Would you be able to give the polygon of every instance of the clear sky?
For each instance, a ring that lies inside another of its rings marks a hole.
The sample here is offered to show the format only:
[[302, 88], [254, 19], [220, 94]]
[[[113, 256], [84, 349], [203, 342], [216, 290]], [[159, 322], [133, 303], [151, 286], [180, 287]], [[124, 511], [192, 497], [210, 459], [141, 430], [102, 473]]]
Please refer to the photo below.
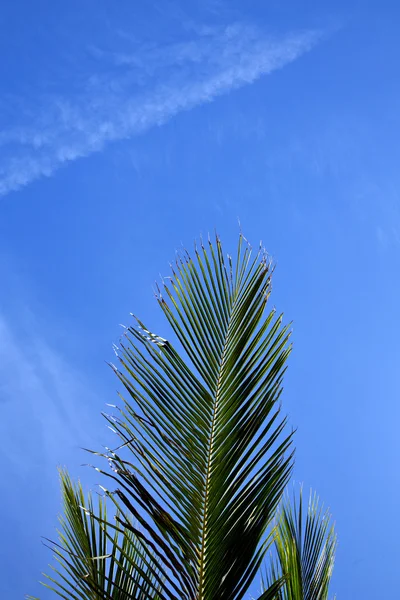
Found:
[[245, 234], [256, 246], [260, 239], [277, 262], [273, 302], [294, 324], [294, 345], [282, 403], [297, 431], [296, 480], [316, 489], [333, 513], [340, 539], [332, 590], [340, 600], [397, 598], [400, 557], [398, 513], [399, 482], [399, 410], [400, 124], [400, 8], [395, 1], [175, 0], [141, 1], [71, 0], [67, 2], [15, 0], [2, 3], [0, 14], [0, 372], [1, 503], [0, 596], [12, 600], [29, 593], [49, 597], [36, 582], [52, 557], [40, 542], [40, 535], [54, 538], [59, 495], [56, 465], [66, 465], [89, 486], [98, 481], [94, 472], [79, 466], [88, 460], [80, 446], [99, 448], [109, 437], [100, 413], [108, 402], [115, 403], [117, 382], [105, 362], [113, 357], [112, 346], [132, 311], [165, 338], [166, 329], [152, 295], [153, 280], [168, 272], [168, 263], [181, 243], [190, 247], [194, 238], [217, 227], [227, 251], [236, 245], [239, 216]]

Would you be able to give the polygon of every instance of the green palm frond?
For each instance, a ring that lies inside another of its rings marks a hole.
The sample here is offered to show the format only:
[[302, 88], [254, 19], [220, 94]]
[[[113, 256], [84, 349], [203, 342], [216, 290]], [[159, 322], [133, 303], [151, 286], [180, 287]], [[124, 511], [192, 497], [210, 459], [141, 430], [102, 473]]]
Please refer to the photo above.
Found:
[[291, 501], [289, 495], [285, 495], [278, 513], [275, 529], [275, 542], [276, 558], [271, 557], [270, 570], [267, 580], [269, 584], [278, 578], [284, 576], [286, 581], [276, 598], [280, 600], [327, 600], [329, 585], [333, 569], [337, 540], [329, 511], [324, 511], [320, 504], [318, 496], [310, 492], [309, 502], [304, 516], [302, 489], [300, 488], [299, 499]]
[[[99, 495], [96, 511], [91, 493], [86, 501], [81, 484], [73, 483], [66, 472], [60, 471], [63, 500], [64, 516], [60, 517], [59, 544], [52, 542], [51, 546], [58, 566], [52, 567], [53, 575], [45, 575], [47, 582], [43, 582], [44, 586], [52, 590], [66, 600], [115, 600], [148, 599], [161, 600], [163, 580], [157, 568], [157, 562], [130, 529], [118, 528], [107, 523], [106, 501]], [[29, 595], [30, 600], [36, 600]]]
[[[265, 553], [265, 534], [291, 472], [292, 458], [286, 455], [291, 443], [291, 435], [283, 435], [285, 420], [280, 418], [278, 402], [285, 362], [290, 351], [288, 327], [281, 327], [281, 319], [273, 310], [265, 314], [271, 286], [271, 269], [262, 249], [251, 259], [251, 249], [240, 235], [236, 264], [229, 257], [225, 259], [219, 239], [195, 251], [195, 260], [186, 254], [178, 258], [170, 279], [166, 280], [157, 295], [158, 301], [183, 351], [184, 361], [171, 342], [152, 333], [141, 321], [127, 330], [118, 355], [122, 369], [116, 371], [130, 396], [119, 416], [109, 420], [135, 458], [131, 463], [116, 452], [108, 454], [119, 487], [113, 497], [136, 517], [146, 529], [147, 539], [157, 546], [159, 557], [167, 570], [171, 570], [182, 598], [242, 598], [258, 569]], [[177, 590], [165, 589], [172, 599], [177, 597]]]
[[[282, 326], [282, 316], [267, 308], [271, 289], [271, 265], [261, 247], [254, 257], [247, 241], [240, 235], [236, 258], [225, 257], [219, 238], [195, 249], [194, 258], [185, 252], [177, 258], [170, 278], [164, 280], [155, 294], [171, 330], [168, 340], [152, 332], [137, 318], [135, 326], [126, 329], [117, 354], [120, 368], [114, 368], [127, 393], [116, 415], [105, 416], [121, 440], [118, 449], [99, 454], [107, 459], [111, 468], [102, 471], [111, 481], [106, 492], [118, 510], [115, 524], [106, 527], [128, 532], [143, 548], [154, 581], [162, 581], [161, 598], [168, 600], [237, 600], [243, 598], [260, 566], [271, 541], [268, 530], [291, 473], [293, 460], [292, 434], [286, 430], [286, 419], [281, 417], [279, 402], [285, 365], [290, 351], [288, 326]], [[280, 585], [278, 581], [263, 597], [272, 599]], [[105, 519], [92, 517], [104, 526]], [[134, 526], [125, 514], [135, 520]]]

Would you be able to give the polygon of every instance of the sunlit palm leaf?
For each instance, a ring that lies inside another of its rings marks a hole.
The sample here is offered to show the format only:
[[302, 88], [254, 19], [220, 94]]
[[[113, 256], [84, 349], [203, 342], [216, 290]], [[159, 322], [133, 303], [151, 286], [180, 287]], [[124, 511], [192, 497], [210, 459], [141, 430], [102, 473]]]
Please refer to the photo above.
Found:
[[96, 510], [90, 493], [87, 502], [80, 484], [74, 485], [66, 473], [61, 471], [61, 480], [65, 516], [60, 518], [59, 544], [51, 543], [55, 558], [60, 566], [52, 567], [53, 575], [45, 575], [47, 582], [42, 583], [66, 600], [115, 600], [148, 599], [161, 600], [163, 580], [157, 568], [157, 562], [129, 529], [117, 529], [107, 524], [107, 514], [105, 500], [99, 496]]
[[[288, 329], [274, 310], [266, 311], [271, 285], [271, 267], [261, 247], [253, 259], [250, 246], [240, 235], [236, 260], [224, 256], [219, 239], [195, 249], [194, 259], [185, 253], [177, 259], [170, 278], [166, 279], [157, 293], [157, 300], [172, 330], [169, 341], [153, 333], [137, 318], [135, 327], [126, 329], [118, 354], [120, 368], [115, 370], [128, 393], [118, 414], [106, 417], [121, 440], [118, 448], [101, 455], [107, 457], [111, 469], [102, 472], [111, 479], [108, 494], [118, 510], [115, 525], [107, 524], [108, 530], [121, 529], [142, 547], [153, 586], [162, 581], [159, 598], [171, 600], [238, 600], [242, 598], [259, 569], [271, 540], [267, 531], [292, 470], [291, 434], [286, 433], [285, 420], [280, 415], [279, 399], [285, 363], [290, 351]], [[273, 583], [271, 589], [262, 596], [265, 600], [272, 599], [281, 585]], [[106, 520], [95, 516], [90, 508], [89, 521], [103, 525]], [[74, 535], [78, 524], [71, 521], [70, 528]], [[137, 526], [128, 520], [126, 513], [132, 516]]]
[[324, 512], [315, 493], [310, 495], [306, 515], [304, 516], [302, 489], [298, 500], [285, 497], [279, 510], [275, 531], [276, 561], [271, 556], [269, 583], [282, 575], [287, 579], [276, 598], [280, 600], [327, 600], [329, 585], [333, 569], [337, 542], [334, 527], [331, 523], [329, 510]]
[[[236, 262], [224, 257], [219, 239], [195, 250], [195, 260], [186, 253], [178, 258], [169, 278], [158, 292], [157, 299], [179, 343], [172, 343], [151, 332], [137, 319], [137, 327], [127, 329], [118, 354], [122, 369], [116, 371], [130, 395], [118, 417], [108, 417], [110, 422], [134, 457], [132, 462], [118, 451], [108, 454], [118, 489], [113, 495], [115, 502], [131, 511], [144, 529], [146, 539], [156, 546], [159, 559], [178, 587], [165, 584], [164, 592], [169, 598], [238, 599], [242, 597], [260, 566], [268, 543], [264, 536], [291, 472], [292, 458], [285, 455], [291, 444], [291, 435], [282, 435], [285, 423], [280, 417], [278, 402], [285, 362], [290, 351], [288, 344], [289, 333], [273, 310], [265, 314], [271, 283], [271, 268], [261, 249], [252, 260], [250, 247], [240, 235]], [[175, 350], [181, 346], [182, 356]]]

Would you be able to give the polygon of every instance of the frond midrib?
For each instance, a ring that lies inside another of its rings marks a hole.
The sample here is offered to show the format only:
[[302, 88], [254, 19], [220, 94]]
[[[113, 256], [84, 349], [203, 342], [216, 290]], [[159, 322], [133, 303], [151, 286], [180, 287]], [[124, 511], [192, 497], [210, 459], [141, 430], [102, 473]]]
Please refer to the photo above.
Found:
[[225, 357], [230, 338], [230, 331], [233, 320], [237, 299], [240, 297], [239, 290], [235, 290], [235, 296], [231, 304], [227, 321], [226, 333], [220, 360], [214, 395], [214, 403], [212, 413], [210, 428], [210, 435], [207, 453], [207, 464], [204, 483], [204, 490], [203, 513], [201, 525], [201, 534], [199, 579], [199, 593], [198, 600], [204, 600], [204, 576], [205, 554], [205, 547], [207, 539], [207, 527], [209, 490], [211, 475], [211, 469], [214, 441], [214, 434], [219, 403], [219, 398], [221, 385], [221, 381], [224, 369]]

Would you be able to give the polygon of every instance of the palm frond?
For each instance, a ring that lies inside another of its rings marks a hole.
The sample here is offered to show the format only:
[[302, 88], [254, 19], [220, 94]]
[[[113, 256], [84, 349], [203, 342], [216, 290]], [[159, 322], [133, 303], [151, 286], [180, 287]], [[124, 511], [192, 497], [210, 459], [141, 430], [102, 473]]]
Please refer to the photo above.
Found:
[[324, 511], [320, 504], [318, 496], [311, 491], [305, 517], [304, 513], [302, 489], [300, 488], [299, 498], [291, 500], [289, 495], [285, 495], [278, 513], [275, 529], [275, 541], [276, 557], [272, 556], [267, 581], [269, 585], [277, 579], [284, 576], [285, 582], [276, 598], [280, 600], [327, 600], [329, 585], [333, 570], [337, 540], [329, 511]]
[[[157, 547], [158, 557], [177, 583], [182, 598], [211, 599], [239, 599], [243, 596], [259, 568], [269, 541], [265, 539], [265, 532], [273, 516], [291, 472], [291, 434], [284, 434], [285, 420], [281, 418], [278, 403], [285, 363], [290, 351], [288, 327], [282, 327], [282, 317], [266, 309], [271, 287], [271, 266], [261, 248], [253, 259], [248, 243], [240, 235], [235, 266], [230, 256], [225, 259], [219, 238], [196, 250], [194, 259], [187, 253], [178, 257], [170, 278], [164, 281], [157, 294], [157, 299], [177, 339], [175, 344], [153, 333], [137, 318], [137, 327], [127, 328], [118, 354], [121, 368], [115, 371], [129, 394], [119, 415], [107, 418], [133, 456], [130, 461], [118, 451], [107, 453], [114, 473], [109, 475], [119, 485], [113, 496], [116, 503], [132, 512], [146, 531], [146, 539]], [[177, 598], [177, 591], [166, 585], [165, 592], [169, 598]], [[176, 350], [180, 345], [183, 357]]]
[[163, 579], [157, 567], [157, 562], [135, 535], [132, 529], [112, 526], [107, 521], [106, 501], [99, 495], [96, 511], [91, 493], [86, 501], [81, 484], [73, 484], [66, 471], [60, 471], [63, 501], [64, 516], [60, 518], [59, 543], [49, 542], [58, 566], [52, 567], [53, 575], [45, 575], [47, 581], [42, 584], [66, 600], [117, 600], [146, 599], [162, 600]]
[[[162, 578], [160, 597], [170, 600], [238, 600], [244, 596], [260, 566], [271, 541], [267, 531], [291, 473], [293, 459], [292, 434], [286, 431], [286, 419], [281, 417], [279, 402], [285, 365], [290, 351], [288, 326], [282, 326], [282, 316], [267, 308], [271, 289], [272, 267], [261, 246], [254, 256], [248, 242], [240, 234], [236, 258], [225, 257], [219, 238], [195, 248], [194, 257], [185, 252], [178, 256], [170, 278], [165, 279], [157, 290], [156, 298], [171, 329], [169, 340], [157, 335], [136, 318], [136, 325], [126, 329], [117, 354], [120, 368], [114, 368], [127, 393], [116, 415], [105, 416], [120, 439], [119, 448], [98, 454], [106, 458], [111, 469], [101, 471], [110, 479], [107, 494], [117, 507], [116, 530], [132, 534], [132, 539], [138, 540], [152, 575], [153, 589]], [[92, 517], [104, 526], [107, 519]], [[133, 525], [126, 515], [130, 515], [138, 525]], [[103, 584], [92, 576], [99, 588]], [[70, 522], [71, 531], [78, 526]], [[93, 513], [89, 507], [90, 521]]]

